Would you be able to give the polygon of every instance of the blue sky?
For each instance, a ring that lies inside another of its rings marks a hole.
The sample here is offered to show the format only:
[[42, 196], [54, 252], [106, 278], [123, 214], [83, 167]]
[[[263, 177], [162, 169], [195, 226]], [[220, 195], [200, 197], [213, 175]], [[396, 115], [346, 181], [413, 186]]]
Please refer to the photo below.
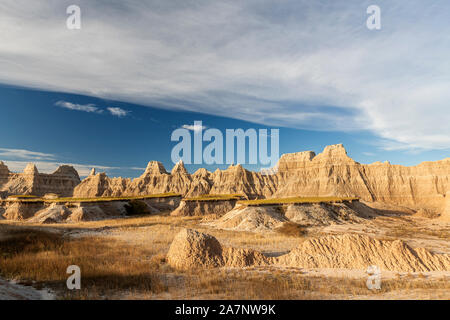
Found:
[[[137, 176], [149, 160], [161, 160], [169, 170], [172, 166], [169, 153], [175, 144], [169, 140], [172, 130], [201, 119], [208, 128], [280, 128], [280, 153], [312, 150], [319, 152], [328, 144], [344, 143], [351, 157], [363, 163], [388, 160], [392, 163], [412, 165], [428, 160], [438, 160], [449, 156], [450, 134], [449, 90], [450, 84], [450, 3], [446, 1], [312, 1], [294, 0], [272, 1], [152, 1], [148, 0], [110, 1], [48, 1], [3, 0], [0, 5], [0, 110], [0, 160], [5, 160], [13, 170], [20, 170], [27, 161], [39, 162], [42, 171], [51, 171], [57, 163], [73, 163], [84, 174], [91, 165], [112, 175]], [[366, 28], [367, 6], [377, 4], [381, 9], [381, 30], [371, 31]], [[81, 6], [82, 30], [68, 30], [66, 8], [73, 4]]]
[[[311, 131], [280, 127], [272, 127], [235, 119], [192, 112], [167, 110], [79, 95], [35, 90], [6, 86], [0, 86], [0, 94], [2, 101], [2, 116], [0, 120], [0, 134], [1, 138], [0, 157], [14, 170], [19, 171], [30, 161], [35, 162], [42, 171], [52, 172], [61, 163], [73, 164], [85, 176], [92, 166], [111, 175], [133, 177], [140, 175], [149, 160], [160, 160], [169, 171], [172, 167], [171, 150], [177, 143], [170, 140], [173, 131], [186, 125], [193, 125], [195, 121], [202, 121], [205, 127], [220, 129], [224, 134], [226, 129], [273, 128], [280, 128], [280, 154], [294, 152], [312, 150], [318, 153], [328, 144], [344, 143], [350, 156], [359, 162], [366, 163], [389, 160], [393, 163], [413, 165], [426, 160], [437, 160], [446, 157], [446, 151], [413, 152], [409, 151], [387, 151], [373, 143], [377, 140], [370, 132], [362, 131], [347, 133], [328, 131]], [[68, 109], [60, 106], [61, 101], [69, 101], [80, 108], [87, 107], [92, 112]], [[213, 170], [218, 167], [224, 169], [228, 164], [207, 166], [189, 165], [188, 170], [192, 172], [201, 166]], [[119, 108], [127, 114], [120, 117], [109, 112], [107, 108]], [[244, 165], [249, 169], [258, 170], [260, 165]]]

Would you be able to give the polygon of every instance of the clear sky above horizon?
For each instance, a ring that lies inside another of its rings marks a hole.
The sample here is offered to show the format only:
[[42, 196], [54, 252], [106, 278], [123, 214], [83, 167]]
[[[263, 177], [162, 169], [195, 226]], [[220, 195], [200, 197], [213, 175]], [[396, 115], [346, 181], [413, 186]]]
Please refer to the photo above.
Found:
[[[126, 1], [50, 0], [43, 1], [5, 0], [0, 3], [0, 158], [14, 171], [21, 171], [28, 162], [36, 162], [40, 171], [51, 172], [60, 164], [73, 164], [84, 177], [92, 166], [113, 176], [139, 176], [149, 160], [160, 160], [169, 171], [172, 167], [171, 150], [177, 144], [169, 139], [174, 129], [191, 126], [198, 120], [207, 128], [227, 129], [280, 128], [280, 154], [310, 150], [320, 153], [326, 145], [344, 143], [350, 157], [363, 164], [387, 160], [395, 164], [411, 165], [450, 157], [450, 62], [450, 2], [442, 0], [432, 1], [313, 1], [299, 0], [267, 1], [182, 1], [130, 0]], [[66, 28], [67, 7], [73, 3], [81, 8], [81, 30], [70, 30]], [[381, 10], [381, 30], [369, 30], [366, 26], [367, 6], [377, 4]], [[191, 172], [200, 167], [225, 169], [229, 165], [188, 165]], [[258, 171], [261, 165], [245, 165], [249, 169]]]
[[[39, 170], [43, 172], [51, 172], [61, 164], [72, 164], [80, 171], [80, 175], [85, 176], [94, 167], [113, 176], [135, 177], [140, 175], [150, 160], [160, 160], [169, 171], [174, 165], [171, 160], [171, 149], [178, 143], [171, 140], [171, 134], [175, 129], [193, 125], [195, 121], [201, 121], [206, 128], [217, 128], [223, 132], [227, 129], [272, 128], [280, 128], [280, 154], [294, 152], [311, 150], [320, 153], [326, 145], [343, 143], [349, 155], [357, 161], [363, 163], [371, 163], [377, 161], [389, 161], [395, 164], [414, 165], [424, 161], [431, 161], [445, 158], [448, 153], [444, 150], [424, 151], [420, 152], [407, 150], [384, 150], [375, 144], [376, 138], [368, 130], [348, 133], [332, 131], [311, 131], [280, 127], [272, 127], [235, 119], [186, 111], [175, 111], [149, 107], [79, 95], [11, 87], [0, 86], [0, 95], [2, 99], [2, 116], [0, 120], [0, 137], [1, 135], [0, 158], [14, 171], [21, 171], [29, 161], [36, 163]], [[75, 110], [59, 106], [60, 101], [70, 101], [79, 106], [88, 106], [97, 110], [89, 111]], [[224, 169], [230, 165], [187, 165], [188, 171], [193, 172], [201, 166], [213, 171], [217, 168]], [[110, 112], [107, 108], [119, 108], [127, 114], [120, 116]], [[259, 170], [259, 165], [243, 165], [250, 170]]]

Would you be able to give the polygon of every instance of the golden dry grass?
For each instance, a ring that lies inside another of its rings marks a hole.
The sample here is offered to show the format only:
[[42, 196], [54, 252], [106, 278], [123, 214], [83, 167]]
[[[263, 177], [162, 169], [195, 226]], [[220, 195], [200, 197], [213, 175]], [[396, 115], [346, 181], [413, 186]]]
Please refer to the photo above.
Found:
[[[268, 253], [288, 251], [304, 241], [308, 236], [296, 237], [282, 233], [262, 234], [211, 229], [201, 224], [202, 217], [172, 217], [167, 214], [71, 224], [24, 226], [18, 223], [0, 222], [0, 276], [10, 279], [21, 279], [26, 282], [36, 281], [33, 285], [39, 287], [49, 287], [55, 290], [59, 298], [66, 299], [209, 299], [332, 299], [396, 297], [399, 292], [405, 296], [417, 291], [416, 298], [436, 297], [449, 299], [450, 283], [444, 280], [429, 280], [425, 277], [415, 276], [383, 280], [381, 291], [369, 291], [366, 286], [366, 279], [352, 279], [311, 275], [298, 268], [263, 267], [246, 269], [224, 269], [184, 272], [174, 270], [166, 263], [165, 256], [174, 236], [185, 226], [213, 235], [225, 246], [252, 248]], [[65, 286], [67, 266], [72, 264], [80, 266], [82, 273], [82, 291], [68, 291]]]
[[182, 200], [187, 201], [212, 201], [231, 200], [241, 200], [245, 198], [245, 197], [239, 194], [206, 194], [208, 195], [203, 195], [195, 197], [185, 198]]
[[305, 235], [307, 231], [307, 228], [296, 223], [292, 222], [284, 222], [282, 226], [274, 230], [277, 232], [288, 236], [296, 237], [300, 237]]
[[39, 198], [38, 196], [30, 195], [11, 195], [7, 197], [9, 198], [24, 199]]
[[288, 198], [277, 198], [269, 199], [247, 200], [239, 201], [239, 203], [244, 204], [250, 206], [273, 205], [292, 204], [318, 203], [340, 203], [346, 201], [359, 201], [359, 198], [347, 197], [292, 197]]
[[[0, 252], [2, 252], [2, 258], [0, 262], [0, 276], [10, 279], [27, 280], [33, 280], [37, 286], [46, 286], [62, 293], [62, 297], [71, 298], [98, 298], [131, 288], [142, 291], [157, 293], [166, 290], [156, 273], [162, 265], [160, 260], [154, 259], [155, 253], [149, 248], [136, 248], [111, 239], [92, 237], [73, 239], [67, 239], [60, 234], [30, 229], [19, 229], [8, 232], [8, 238], [0, 240]], [[78, 265], [82, 271], [82, 281], [83, 291], [66, 291], [65, 284], [68, 276], [65, 271], [69, 265]]]

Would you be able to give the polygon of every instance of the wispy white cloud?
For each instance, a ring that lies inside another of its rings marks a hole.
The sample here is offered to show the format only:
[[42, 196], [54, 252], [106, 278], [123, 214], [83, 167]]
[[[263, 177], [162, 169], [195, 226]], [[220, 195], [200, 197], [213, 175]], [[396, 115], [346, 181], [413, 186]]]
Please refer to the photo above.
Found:
[[53, 160], [55, 159], [55, 155], [47, 153], [38, 152], [20, 149], [19, 149], [0, 148], [0, 158], [3, 159], [17, 159], [38, 160]]
[[[94, 104], [83, 104], [85, 105], [70, 102], [66, 101], [59, 101], [55, 103], [56, 106], [71, 110], [92, 113], [96, 113], [101, 114], [105, 111]], [[107, 107], [106, 109], [111, 115], [119, 117], [119, 118], [127, 116], [130, 112], [130, 111], [117, 107]]]
[[192, 131], [199, 131], [204, 130], [208, 127], [205, 126], [196, 124], [192, 125], [190, 125], [186, 124], [182, 126], [182, 128]]
[[66, 2], [50, 1], [3, 0], [0, 5], [0, 82], [68, 92], [80, 93], [167, 108], [190, 110], [231, 117], [271, 125], [320, 130], [370, 130], [381, 138], [395, 142], [398, 148], [429, 149], [445, 149], [450, 147], [450, 113], [447, 108], [450, 97], [450, 65], [448, 61], [450, 44], [445, 35], [450, 33], [448, 14], [450, 3], [446, 0], [397, 2], [378, 0], [382, 17], [382, 30], [370, 31], [365, 27], [366, 9], [373, 1], [361, 0], [335, 1], [286, 0], [282, 2], [253, 0], [239, 1], [166, 1], [144, 0], [78, 1], [84, 15], [81, 31], [66, 30], [64, 22]]
[[77, 104], [65, 101], [59, 101], [55, 103], [55, 105], [60, 107], [72, 110], [93, 113], [102, 113], [103, 111], [95, 106], [94, 104], [87, 104], [85, 105]]
[[124, 117], [128, 115], [131, 112], [118, 107], [108, 107], [107, 110], [113, 115], [119, 117]]

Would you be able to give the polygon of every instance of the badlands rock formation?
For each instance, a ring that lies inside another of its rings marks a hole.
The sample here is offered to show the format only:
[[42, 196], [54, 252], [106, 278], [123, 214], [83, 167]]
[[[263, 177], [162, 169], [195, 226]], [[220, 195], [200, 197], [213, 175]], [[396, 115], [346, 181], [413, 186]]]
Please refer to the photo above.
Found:
[[271, 231], [281, 226], [285, 222], [289, 221], [278, 207], [272, 206], [253, 207], [244, 205], [237, 205], [235, 208], [216, 221], [209, 223], [210, 226], [220, 229], [238, 231], [264, 232]]
[[162, 211], [172, 210], [178, 206], [180, 202], [180, 196], [167, 196], [161, 197], [124, 200], [96, 201], [83, 201], [73, 200], [65, 202], [38, 199], [29, 201], [11, 200], [4, 200], [0, 202], [0, 219], [4, 218], [9, 220], [24, 221], [31, 223], [54, 223], [67, 222], [92, 221], [110, 218], [115, 218], [135, 214], [133, 206], [138, 205], [138, 214], [153, 213], [158, 213]]
[[190, 270], [200, 268], [211, 268], [227, 266], [230, 267], [244, 267], [252, 265], [261, 265], [266, 264], [267, 258], [260, 253], [249, 249], [245, 249], [225, 248], [212, 236], [189, 229], [185, 229], [176, 235], [169, 249], [167, 257], [168, 262], [173, 268], [183, 270]]
[[443, 212], [440, 216], [441, 220], [449, 221], [450, 223], [450, 189], [446, 194], [444, 207]]
[[239, 204], [233, 209], [217, 220], [209, 223], [210, 226], [221, 229], [237, 231], [268, 232], [273, 231], [280, 227], [287, 222], [293, 222], [304, 227], [317, 226], [323, 226], [332, 224], [349, 223], [356, 223], [361, 222], [365, 219], [373, 218], [377, 215], [374, 210], [359, 202], [351, 203], [331, 203], [301, 204], [278, 205], [250, 206]]
[[217, 170], [212, 174], [205, 169], [200, 169], [191, 176], [187, 171], [182, 161], [176, 164], [171, 173], [168, 173], [160, 162], [152, 161], [148, 165], [144, 173], [136, 179], [110, 178], [103, 173], [91, 175], [75, 188], [74, 197], [119, 196], [124, 194], [131, 195], [141, 195], [171, 192], [179, 193], [188, 197], [206, 194], [241, 194], [256, 197], [262, 196], [261, 192], [267, 194], [271, 194], [275, 191], [274, 187], [273, 176], [261, 176], [261, 174], [245, 170], [241, 165], [231, 166], [225, 171]]
[[446, 254], [435, 254], [423, 248], [413, 249], [401, 240], [387, 241], [378, 240], [364, 235], [353, 235], [345, 234], [337, 236], [328, 236], [320, 238], [310, 239], [306, 241], [286, 255], [276, 258], [274, 263], [286, 266], [291, 266], [307, 268], [336, 268], [359, 269], [366, 270], [368, 266], [374, 265], [378, 266], [381, 270], [411, 272], [438, 271], [450, 271], [450, 255]]
[[287, 254], [277, 257], [267, 257], [256, 251], [231, 248], [224, 249], [215, 237], [185, 228], [175, 238], [170, 248], [167, 256], [169, 264], [174, 268], [188, 270], [199, 268], [212, 268], [230, 266], [250, 266], [272, 264], [283, 266], [306, 268], [340, 268], [365, 270], [372, 265], [380, 266], [380, 270], [409, 272], [450, 271], [450, 254], [435, 254], [423, 248], [413, 249], [400, 240], [390, 241], [383, 241], [360, 235], [347, 235], [331, 236], [309, 239]]
[[323, 152], [317, 155], [311, 151], [288, 154], [283, 155], [272, 174], [257, 173], [246, 170], [240, 165], [232, 166], [225, 170], [217, 170], [212, 173], [204, 169], [200, 169], [192, 175], [187, 172], [182, 162], [178, 163], [169, 174], [160, 162], [150, 162], [143, 175], [135, 179], [110, 178], [103, 174], [92, 174], [74, 189], [74, 195], [78, 197], [133, 195], [140, 195], [167, 192], [177, 192], [189, 197], [204, 194], [224, 194], [239, 193], [251, 198], [287, 197], [292, 196], [344, 196], [357, 197], [367, 201], [376, 201], [405, 206], [415, 209], [424, 208], [440, 214], [447, 210], [450, 186], [450, 158], [434, 162], [425, 162], [413, 167], [408, 167], [377, 162], [369, 165], [360, 164], [349, 157], [341, 144], [326, 147]]
[[24, 173], [12, 173], [4, 163], [0, 161], [0, 191], [5, 196], [13, 194], [30, 194], [38, 196], [42, 196], [48, 193], [54, 193], [63, 196], [72, 196], [74, 188], [80, 183], [80, 179], [78, 173], [73, 167], [65, 165], [58, 168], [54, 173], [50, 174], [39, 173], [35, 165], [29, 163], [23, 172]]
[[187, 199], [181, 201], [181, 202], [177, 209], [171, 212], [171, 216], [202, 216], [212, 214], [219, 216], [221, 216], [232, 210], [235, 207], [237, 200], [227, 200], [207, 201], [185, 200]]
[[377, 201], [418, 208], [422, 207], [432, 210], [442, 212], [445, 205], [446, 192], [449, 188], [450, 182], [450, 158], [434, 162], [425, 162], [413, 167], [407, 167], [378, 162], [368, 165], [359, 164], [350, 158], [342, 145], [335, 145], [324, 148], [324, 152], [314, 157], [312, 152], [281, 156], [278, 173], [283, 182], [273, 196], [290, 196], [294, 195], [313, 196], [331, 195], [340, 196], [356, 196], [367, 201]]

